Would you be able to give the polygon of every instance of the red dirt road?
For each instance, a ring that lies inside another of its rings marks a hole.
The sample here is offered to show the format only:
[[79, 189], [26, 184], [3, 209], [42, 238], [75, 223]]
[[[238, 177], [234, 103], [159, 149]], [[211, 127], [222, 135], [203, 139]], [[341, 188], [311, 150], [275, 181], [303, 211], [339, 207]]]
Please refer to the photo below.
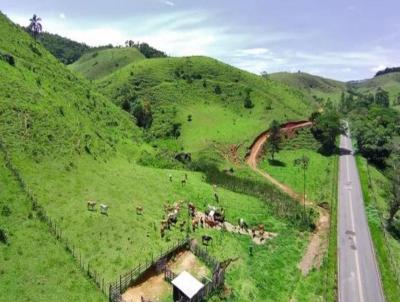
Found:
[[[329, 229], [329, 215], [327, 210], [320, 207], [316, 207], [319, 213], [319, 220], [317, 223], [316, 229], [312, 236], [306, 251], [301, 261], [298, 265], [299, 269], [302, 271], [303, 275], [307, 275], [310, 270], [314, 267], [319, 267], [322, 261], [323, 256], [327, 246], [327, 236]], [[286, 193], [294, 199], [302, 203], [304, 202], [303, 197], [291, 188], [272, 177], [271, 175], [266, 172], [259, 169], [258, 166], [258, 159], [262, 156], [263, 147], [269, 136], [268, 130], [258, 136], [252, 145], [246, 161], [247, 163], [253, 170], [261, 175], [281, 190]], [[294, 134], [297, 129], [299, 129], [312, 126], [312, 122], [308, 121], [301, 121], [297, 122], [292, 122], [281, 125], [281, 132], [285, 135], [290, 136]], [[306, 205], [311, 206], [315, 204], [311, 201], [305, 200]]]

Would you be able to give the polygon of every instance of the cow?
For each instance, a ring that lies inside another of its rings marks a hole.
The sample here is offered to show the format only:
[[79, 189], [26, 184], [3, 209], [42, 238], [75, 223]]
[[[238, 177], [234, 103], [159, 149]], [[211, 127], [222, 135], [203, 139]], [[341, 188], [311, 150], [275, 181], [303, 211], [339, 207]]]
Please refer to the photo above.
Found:
[[96, 205], [96, 201], [87, 201], [87, 206], [88, 210], [93, 211], [95, 210]]
[[213, 238], [212, 237], [207, 235], [203, 235], [202, 238], [202, 244], [208, 246], [210, 241], [212, 241]]
[[139, 215], [143, 215], [143, 212], [144, 210], [142, 206], [137, 206], [136, 209], [136, 214]]
[[108, 216], [108, 212], [109, 206], [105, 204], [100, 204], [101, 215], [102, 214]]
[[244, 229], [246, 230], [248, 229], [248, 225], [247, 224], [244, 220], [245, 219], [240, 218], [239, 220], [239, 224], [238, 222], [240, 229]]

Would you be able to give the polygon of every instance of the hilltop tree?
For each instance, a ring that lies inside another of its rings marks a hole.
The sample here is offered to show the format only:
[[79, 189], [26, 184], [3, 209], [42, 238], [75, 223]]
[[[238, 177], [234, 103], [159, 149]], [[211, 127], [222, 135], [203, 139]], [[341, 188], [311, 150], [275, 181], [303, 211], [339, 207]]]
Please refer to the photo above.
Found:
[[267, 150], [271, 155], [272, 160], [275, 160], [275, 154], [279, 152], [280, 151], [281, 137], [281, 131], [279, 122], [275, 120], [273, 120], [270, 125], [269, 130], [269, 135], [266, 146]]
[[244, 107], [248, 109], [250, 109], [254, 107], [254, 105], [250, 97], [251, 89], [247, 89], [246, 92], [246, 96], [244, 102]]
[[38, 36], [42, 31], [43, 30], [42, 26], [40, 22], [43, 20], [35, 14], [34, 14], [32, 18], [30, 20], [30, 24], [28, 27], [29, 32], [32, 34], [36, 42]]
[[390, 106], [389, 93], [381, 88], [382, 87], [379, 87], [375, 95], [375, 101], [376, 105], [387, 108]]

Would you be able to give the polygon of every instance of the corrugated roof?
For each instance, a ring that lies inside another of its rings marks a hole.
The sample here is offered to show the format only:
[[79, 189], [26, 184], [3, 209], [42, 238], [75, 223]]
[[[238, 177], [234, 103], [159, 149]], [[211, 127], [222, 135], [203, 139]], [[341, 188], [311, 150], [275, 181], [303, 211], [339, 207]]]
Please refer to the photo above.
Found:
[[172, 284], [176, 287], [182, 292], [190, 299], [194, 297], [204, 286], [204, 285], [189, 273], [185, 271], [182, 271], [176, 278], [172, 280]]

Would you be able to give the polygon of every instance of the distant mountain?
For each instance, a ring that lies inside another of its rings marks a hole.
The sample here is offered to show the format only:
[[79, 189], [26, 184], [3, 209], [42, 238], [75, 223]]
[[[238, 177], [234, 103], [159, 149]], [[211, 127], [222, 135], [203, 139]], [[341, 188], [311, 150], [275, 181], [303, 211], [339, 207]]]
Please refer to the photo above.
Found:
[[131, 63], [146, 59], [144, 55], [136, 48], [111, 48], [113, 49], [108, 49], [96, 51], [92, 51], [83, 55], [80, 59], [71, 65], [68, 65], [70, 69], [80, 73], [84, 76], [89, 79], [94, 80], [100, 79], [122, 68]]
[[319, 98], [325, 99], [330, 98], [337, 101], [340, 97], [341, 93], [346, 90], [346, 83], [313, 75], [311, 74], [300, 72], [293, 73], [283, 72], [275, 73], [270, 75], [270, 78], [274, 80], [287, 85], [291, 87], [299, 90], [303, 92], [306, 96], [315, 100]]

